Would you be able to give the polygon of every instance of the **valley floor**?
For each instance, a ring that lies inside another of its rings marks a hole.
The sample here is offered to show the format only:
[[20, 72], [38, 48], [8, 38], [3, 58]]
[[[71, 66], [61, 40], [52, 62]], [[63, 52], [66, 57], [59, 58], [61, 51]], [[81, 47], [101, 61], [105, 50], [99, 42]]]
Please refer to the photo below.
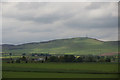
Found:
[[68, 73], [47, 73], [33, 72], [5, 72], [7, 71], [3, 72], [3, 78], [118, 78], [118, 74], [84, 74], [72, 73], [74, 74]]
[[10, 63], [11, 64], [7, 63], [3, 63], [3, 72], [2, 74], [3, 78], [118, 78], [118, 64], [116, 63], [28, 63], [26, 64], [27, 63], [23, 63], [17, 64], [19, 63], [12, 63], [14, 64]]

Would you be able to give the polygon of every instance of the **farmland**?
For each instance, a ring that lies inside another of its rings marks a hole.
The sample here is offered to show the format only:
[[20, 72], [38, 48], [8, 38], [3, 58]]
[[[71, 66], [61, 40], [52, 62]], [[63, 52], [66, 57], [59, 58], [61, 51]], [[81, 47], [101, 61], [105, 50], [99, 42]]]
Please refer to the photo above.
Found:
[[3, 72], [3, 79], [4, 77], [7, 78], [116, 78], [119, 76], [116, 74], [75, 74], [61, 73], [43, 73], [29, 72]]
[[6, 63], [3, 63], [3, 78], [117, 78], [118, 76], [118, 64], [116, 63], [26, 63], [28, 64], [24, 63], [19, 63], [21, 64], [15, 63], [11, 64], [10, 62], [10, 64]]

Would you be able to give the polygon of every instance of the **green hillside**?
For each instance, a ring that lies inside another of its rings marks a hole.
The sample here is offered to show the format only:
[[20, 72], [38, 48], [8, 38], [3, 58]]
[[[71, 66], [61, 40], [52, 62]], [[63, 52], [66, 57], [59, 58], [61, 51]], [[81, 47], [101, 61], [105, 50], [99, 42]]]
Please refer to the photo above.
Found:
[[82, 37], [78, 37], [78, 38], [61, 39], [54, 40], [43, 42], [30, 43], [18, 45], [10, 45], [6, 44], [2, 45], [2, 52], [5, 53], [13, 53], [15, 55], [21, 55], [23, 53], [29, 54], [34, 53], [42, 53], [57, 54], [73, 54], [78, 55], [78, 54], [82, 55], [86, 55], [90, 54], [97, 55], [105, 53], [118, 52], [118, 41], [112, 41], [106, 42], [91, 38]]

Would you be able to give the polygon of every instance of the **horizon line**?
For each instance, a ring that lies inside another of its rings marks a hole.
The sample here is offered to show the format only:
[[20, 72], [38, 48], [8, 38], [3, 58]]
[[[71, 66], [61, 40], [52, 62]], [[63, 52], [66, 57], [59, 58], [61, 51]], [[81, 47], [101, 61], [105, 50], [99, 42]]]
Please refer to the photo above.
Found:
[[12, 43], [4, 43], [0, 44], [1, 45], [21, 45], [25, 44], [38, 43], [42, 43], [51, 41], [58, 40], [70, 39], [79, 38], [88, 38], [93, 39], [104, 42], [109, 41], [120, 41], [120, 40], [104, 40], [106, 41], [95, 38], [89, 37], [85, 36], [87, 37], [75, 37], [63, 38], [59, 38], [48, 40], [39, 41], [35, 41], [31, 42], [33, 41], [29, 42], [21, 43], [16, 44]]

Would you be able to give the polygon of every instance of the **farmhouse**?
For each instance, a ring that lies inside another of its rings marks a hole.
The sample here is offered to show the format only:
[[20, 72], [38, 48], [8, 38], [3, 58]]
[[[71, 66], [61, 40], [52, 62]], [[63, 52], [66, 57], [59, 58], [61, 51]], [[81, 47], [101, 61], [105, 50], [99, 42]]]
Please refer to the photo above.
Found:
[[42, 54], [36, 53], [32, 53], [31, 56], [35, 58], [31, 60], [36, 61], [38, 61], [45, 62], [47, 58], [48, 58], [52, 55], [48, 54]]
[[41, 57], [47, 56], [48, 57], [52, 55], [48, 54], [44, 54], [40, 53], [42, 54], [36, 53], [32, 53], [31, 56], [40, 56], [38, 57], [42, 56]]

